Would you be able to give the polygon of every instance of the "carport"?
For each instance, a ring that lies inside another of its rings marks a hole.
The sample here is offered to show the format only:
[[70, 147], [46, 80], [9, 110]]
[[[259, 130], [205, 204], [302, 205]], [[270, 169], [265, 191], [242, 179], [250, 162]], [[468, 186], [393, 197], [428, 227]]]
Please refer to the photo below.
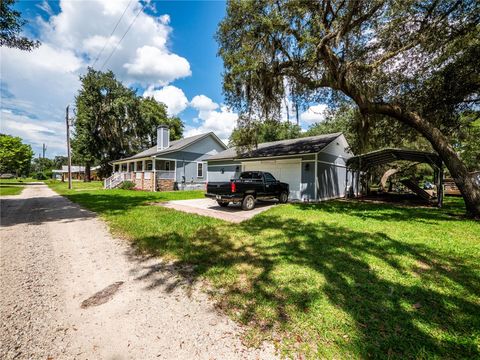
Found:
[[[350, 177], [356, 181], [356, 185], [353, 188], [357, 197], [361, 195], [360, 188], [360, 176], [364, 174], [368, 174], [372, 168], [401, 160], [419, 163], [425, 163], [430, 165], [434, 171], [434, 177], [437, 190], [437, 206], [442, 208], [443, 200], [443, 163], [439, 155], [435, 153], [423, 151], [406, 149], [387, 148], [348, 158], [346, 163], [347, 167], [347, 179]], [[421, 189], [416, 189], [413, 185], [410, 187], [406, 184], [412, 191], [417, 192], [417, 195], [422, 196]]]

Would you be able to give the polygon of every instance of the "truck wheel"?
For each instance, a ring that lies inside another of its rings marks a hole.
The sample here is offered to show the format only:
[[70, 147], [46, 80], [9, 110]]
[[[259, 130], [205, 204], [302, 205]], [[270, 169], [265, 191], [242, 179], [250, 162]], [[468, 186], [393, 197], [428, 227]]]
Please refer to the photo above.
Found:
[[227, 207], [229, 203], [227, 202], [225, 202], [217, 201], [218, 205], [222, 207]]
[[243, 200], [242, 203], [242, 209], [245, 210], [250, 210], [254, 209], [255, 205], [255, 198], [251, 195], [246, 195]]
[[279, 202], [282, 203], [287, 203], [288, 199], [288, 193], [284, 192], [282, 192], [279, 197]]

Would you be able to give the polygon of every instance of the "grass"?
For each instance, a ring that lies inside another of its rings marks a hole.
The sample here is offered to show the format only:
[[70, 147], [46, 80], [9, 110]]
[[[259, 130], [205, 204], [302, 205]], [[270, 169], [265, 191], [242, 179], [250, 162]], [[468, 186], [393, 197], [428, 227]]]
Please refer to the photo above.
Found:
[[72, 200], [100, 214], [108, 223], [114, 233], [130, 240], [138, 251], [177, 260], [195, 270], [187, 276], [207, 281], [212, 296], [220, 307], [234, 319], [246, 325], [245, 341], [254, 346], [266, 339], [274, 342], [283, 355], [291, 357], [326, 358], [480, 358], [480, 223], [462, 218], [464, 207], [460, 198], [446, 198], [444, 209], [399, 207], [389, 205], [334, 201], [317, 204], [292, 204], [277, 206], [241, 224], [233, 224], [214, 219], [148, 205], [147, 202], [203, 196], [200, 192], [151, 193], [145, 192], [88, 188], [67, 191], [64, 184], [55, 183], [52, 187]]
[[19, 195], [23, 190], [26, 182], [30, 182], [39, 181], [31, 178], [15, 178], [13, 179], [1, 179], [0, 182], [0, 196], [15, 195]]

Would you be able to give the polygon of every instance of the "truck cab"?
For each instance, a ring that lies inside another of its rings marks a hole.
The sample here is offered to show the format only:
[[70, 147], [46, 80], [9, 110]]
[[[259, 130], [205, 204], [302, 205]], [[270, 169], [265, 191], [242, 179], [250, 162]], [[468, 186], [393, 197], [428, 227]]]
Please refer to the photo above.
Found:
[[228, 182], [212, 182], [207, 184], [207, 192], [204, 196], [215, 199], [220, 206], [225, 207], [230, 203], [241, 203], [243, 210], [249, 210], [253, 209], [257, 200], [272, 199], [276, 199], [281, 203], [285, 203], [288, 201], [289, 185], [278, 181], [270, 172], [254, 171], [247, 171], [241, 173], [238, 179], [233, 179]]

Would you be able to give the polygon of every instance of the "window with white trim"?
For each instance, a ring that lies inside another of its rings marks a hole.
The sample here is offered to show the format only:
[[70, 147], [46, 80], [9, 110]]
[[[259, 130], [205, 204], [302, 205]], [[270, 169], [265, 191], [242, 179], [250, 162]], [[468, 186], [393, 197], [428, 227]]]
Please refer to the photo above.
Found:
[[204, 168], [204, 164], [202, 162], [198, 162], [197, 165], [197, 177], [199, 178], [203, 178]]

